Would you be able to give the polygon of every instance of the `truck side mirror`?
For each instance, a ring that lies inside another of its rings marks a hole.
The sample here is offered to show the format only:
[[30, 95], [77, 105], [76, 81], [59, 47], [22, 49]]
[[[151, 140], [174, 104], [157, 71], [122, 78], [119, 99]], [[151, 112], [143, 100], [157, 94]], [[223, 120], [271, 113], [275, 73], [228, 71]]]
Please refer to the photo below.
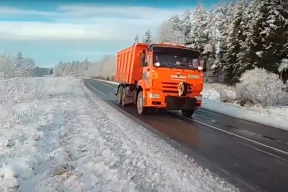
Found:
[[146, 57], [146, 54], [142, 52], [141, 55], [141, 62], [144, 62]]

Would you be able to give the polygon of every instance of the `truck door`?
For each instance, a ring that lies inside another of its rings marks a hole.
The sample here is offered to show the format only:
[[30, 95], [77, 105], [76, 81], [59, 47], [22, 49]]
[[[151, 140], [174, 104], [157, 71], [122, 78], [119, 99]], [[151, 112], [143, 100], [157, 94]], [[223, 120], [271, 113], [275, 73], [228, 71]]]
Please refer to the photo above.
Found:
[[149, 85], [149, 81], [150, 67], [150, 63], [151, 59], [149, 54], [147, 54], [145, 60], [146, 63], [147, 61], [147, 66], [144, 66], [143, 69], [142, 79], [143, 79], [145, 83], [147, 88], [151, 87]]

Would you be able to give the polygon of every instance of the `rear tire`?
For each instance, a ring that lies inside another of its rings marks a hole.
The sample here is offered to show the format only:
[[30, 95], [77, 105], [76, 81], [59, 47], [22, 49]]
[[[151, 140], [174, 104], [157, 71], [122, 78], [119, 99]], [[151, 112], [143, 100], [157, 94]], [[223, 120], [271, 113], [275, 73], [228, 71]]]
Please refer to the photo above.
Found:
[[124, 101], [126, 96], [126, 92], [125, 88], [127, 87], [122, 87], [121, 98], [121, 103], [124, 108], [126, 105]]
[[189, 118], [192, 118], [193, 114], [194, 114], [195, 110], [181, 110], [182, 116]]

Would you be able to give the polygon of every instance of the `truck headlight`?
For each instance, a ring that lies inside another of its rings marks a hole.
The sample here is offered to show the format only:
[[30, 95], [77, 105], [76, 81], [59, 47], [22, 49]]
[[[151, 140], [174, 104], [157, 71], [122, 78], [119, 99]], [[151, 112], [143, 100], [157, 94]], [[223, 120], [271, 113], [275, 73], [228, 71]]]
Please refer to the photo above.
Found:
[[202, 66], [198, 66], [198, 70], [203, 70], [203, 67]]
[[159, 67], [161, 65], [159, 64], [161, 63], [157, 62], [153, 64], [155, 65], [153, 66]]

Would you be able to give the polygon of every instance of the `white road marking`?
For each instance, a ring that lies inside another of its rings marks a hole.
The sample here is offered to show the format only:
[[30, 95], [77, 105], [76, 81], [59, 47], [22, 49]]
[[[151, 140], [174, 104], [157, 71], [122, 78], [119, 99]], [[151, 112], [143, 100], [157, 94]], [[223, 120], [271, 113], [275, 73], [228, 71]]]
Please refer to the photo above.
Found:
[[100, 81], [95, 80], [97, 81], [97, 82], [101, 84], [111, 88], [115, 90], [116, 90], [118, 89], [114, 87], [104, 83]]
[[274, 147], [272, 147], [268, 145], [258, 142], [254, 140], [250, 139], [247, 138], [236, 134], [222, 129], [216, 127], [202, 122], [195, 120], [191, 120], [193, 121], [206, 126], [219, 131], [229, 134], [242, 139], [253, 143], [260, 146], [265, 147], [278, 152], [287, 156], [288, 156], [288, 152], [278, 149]]
[[105, 97], [107, 96], [96, 88], [94, 87], [89, 83], [88, 82], [89, 87], [90, 87], [94, 90], [96, 91], [103, 96]]
[[288, 161], [287, 159], [282, 158], [278, 156], [268, 152], [260, 149], [246, 144], [239, 142], [237, 142], [243, 145], [253, 149], [261, 152], [274, 157], [280, 159], [284, 161]]

